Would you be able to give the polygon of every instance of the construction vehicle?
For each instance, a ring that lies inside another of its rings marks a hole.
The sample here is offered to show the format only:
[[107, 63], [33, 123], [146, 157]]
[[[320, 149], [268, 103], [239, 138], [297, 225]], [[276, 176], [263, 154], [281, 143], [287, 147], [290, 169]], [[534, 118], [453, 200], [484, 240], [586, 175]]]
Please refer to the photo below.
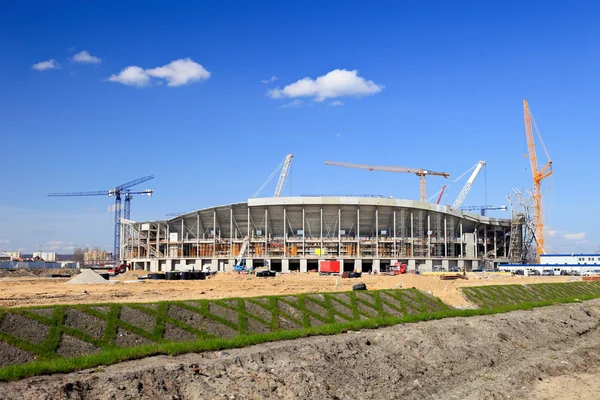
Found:
[[[530, 163], [533, 180], [533, 193], [532, 193], [534, 209], [534, 226], [535, 234], [537, 263], [540, 263], [540, 255], [545, 253], [544, 248], [544, 229], [542, 199], [541, 181], [553, 173], [552, 166], [552, 161], [547, 150], [534, 119], [529, 108], [527, 100], [523, 100], [524, 114], [524, 122]], [[542, 168], [538, 168], [537, 158], [532, 126], [532, 121], [548, 161]]]
[[392, 267], [392, 275], [398, 275], [405, 274], [407, 270], [407, 265], [402, 263], [396, 262]]
[[115, 275], [122, 274], [126, 273], [128, 269], [130, 266], [125, 263], [121, 263], [119, 266], [114, 269], [109, 269], [107, 272], [112, 275]]
[[245, 257], [246, 253], [248, 250], [250, 242], [250, 236], [246, 236], [243, 241], [242, 244], [240, 251], [236, 259], [236, 261], [234, 267], [234, 271], [241, 272], [245, 271], [249, 271], [246, 267], [246, 262]]
[[395, 172], [414, 173], [420, 178], [420, 201], [424, 202], [427, 201], [426, 192], [426, 179], [427, 175], [441, 176], [448, 178], [451, 174], [444, 172], [438, 172], [417, 168], [410, 168], [391, 166], [379, 166], [341, 162], [327, 161], [324, 164], [332, 166], [338, 166], [352, 168], [366, 169], [370, 171], [378, 170], [388, 172]]

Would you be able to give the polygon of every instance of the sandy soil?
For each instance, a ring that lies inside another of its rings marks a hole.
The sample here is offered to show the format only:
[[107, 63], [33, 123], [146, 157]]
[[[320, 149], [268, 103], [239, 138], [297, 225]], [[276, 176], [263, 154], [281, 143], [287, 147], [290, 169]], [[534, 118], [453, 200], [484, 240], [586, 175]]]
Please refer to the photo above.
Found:
[[564, 282], [575, 279], [570, 277], [497, 277], [493, 274], [479, 273], [470, 273], [467, 280], [442, 281], [438, 276], [422, 276], [411, 274], [399, 276], [364, 275], [361, 279], [342, 279], [338, 277], [305, 273], [281, 274], [274, 278], [259, 278], [249, 275], [241, 275], [234, 273], [221, 273], [205, 281], [145, 281], [141, 283], [127, 283], [123, 281], [136, 279], [137, 275], [145, 275], [145, 272], [132, 271], [117, 278], [123, 282], [115, 285], [76, 285], [66, 284], [67, 279], [28, 277], [10, 277], [0, 278], [0, 307], [13, 307], [37, 305], [112, 302], [148, 302], [164, 300], [207, 299], [320, 292], [349, 291], [355, 283], [364, 282], [371, 289], [404, 288], [414, 288], [432, 293], [447, 304], [457, 307], [469, 307], [470, 303], [461, 295], [458, 287], [497, 284], [519, 284], [549, 282]]
[[451, 318], [322, 337], [314, 337], [270, 343], [225, 351], [183, 355], [175, 357], [159, 356], [71, 373], [36, 377], [14, 382], [0, 383], [0, 399], [231, 399], [434, 399], [500, 400], [517, 399], [556, 400], [562, 399], [598, 400], [598, 375], [600, 371], [600, 298], [580, 304], [564, 304], [510, 313], [468, 318]]

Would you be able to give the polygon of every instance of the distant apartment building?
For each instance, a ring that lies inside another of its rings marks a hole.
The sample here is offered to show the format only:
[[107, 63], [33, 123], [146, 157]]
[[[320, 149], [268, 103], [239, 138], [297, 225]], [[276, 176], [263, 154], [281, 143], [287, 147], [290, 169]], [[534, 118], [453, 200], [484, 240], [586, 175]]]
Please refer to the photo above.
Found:
[[55, 262], [57, 258], [56, 257], [56, 253], [54, 252], [34, 252], [32, 256], [32, 258], [34, 258], [38, 257], [47, 262]]
[[84, 264], [87, 265], [92, 265], [99, 262], [106, 261], [111, 259], [111, 254], [106, 251], [95, 250], [91, 250], [89, 251], [85, 251], [84, 254]]
[[2, 253], [11, 257], [12, 260], [17, 260], [22, 258], [22, 256], [21, 252], [15, 252], [7, 251], [3, 251]]

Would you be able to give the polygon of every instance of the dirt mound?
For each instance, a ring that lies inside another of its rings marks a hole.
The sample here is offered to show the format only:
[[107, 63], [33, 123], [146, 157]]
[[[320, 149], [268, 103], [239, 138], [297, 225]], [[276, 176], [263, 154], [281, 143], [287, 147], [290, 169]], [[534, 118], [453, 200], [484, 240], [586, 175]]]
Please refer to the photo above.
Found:
[[[577, 375], [578, 379], [562, 379], [575, 385], [600, 371], [600, 299], [579, 304], [568, 304], [482, 317], [456, 318], [402, 325], [375, 330], [355, 332], [327, 337], [316, 337], [259, 345], [246, 348], [173, 357], [159, 356], [63, 375], [38, 377], [0, 384], [0, 399], [24, 398], [149, 399], [315, 399], [499, 399], [520, 398], [559, 399], [571, 390], [567, 385], [548, 392], [549, 385], [541, 387], [538, 383], [551, 382], [560, 377]], [[598, 392], [581, 393], [580, 399], [594, 399]]]
[[105, 284], [110, 282], [95, 272], [89, 269], [84, 269], [81, 273], [67, 282], [67, 284]]

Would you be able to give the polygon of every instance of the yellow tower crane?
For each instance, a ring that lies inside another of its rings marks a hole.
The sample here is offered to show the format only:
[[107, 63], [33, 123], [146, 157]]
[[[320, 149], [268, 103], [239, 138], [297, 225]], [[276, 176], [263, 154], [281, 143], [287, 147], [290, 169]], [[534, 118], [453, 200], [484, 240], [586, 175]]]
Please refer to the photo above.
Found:
[[426, 202], [426, 175], [442, 176], [448, 178], [451, 174], [444, 172], [438, 172], [417, 168], [410, 168], [391, 166], [378, 166], [340, 162], [330, 161], [326, 161], [325, 165], [338, 166], [352, 168], [366, 169], [371, 171], [376, 170], [390, 172], [395, 172], [414, 173], [420, 178], [420, 201]]
[[[523, 100], [524, 114], [524, 121], [530, 162], [533, 179], [534, 222], [535, 228], [535, 238], [537, 246], [537, 263], [540, 263], [540, 254], [544, 254], [544, 227], [542, 203], [541, 181], [552, 174], [552, 162], [529, 108], [527, 100]], [[532, 121], [547, 158], [548, 162], [539, 170], [535, 146], [532, 126]]]

